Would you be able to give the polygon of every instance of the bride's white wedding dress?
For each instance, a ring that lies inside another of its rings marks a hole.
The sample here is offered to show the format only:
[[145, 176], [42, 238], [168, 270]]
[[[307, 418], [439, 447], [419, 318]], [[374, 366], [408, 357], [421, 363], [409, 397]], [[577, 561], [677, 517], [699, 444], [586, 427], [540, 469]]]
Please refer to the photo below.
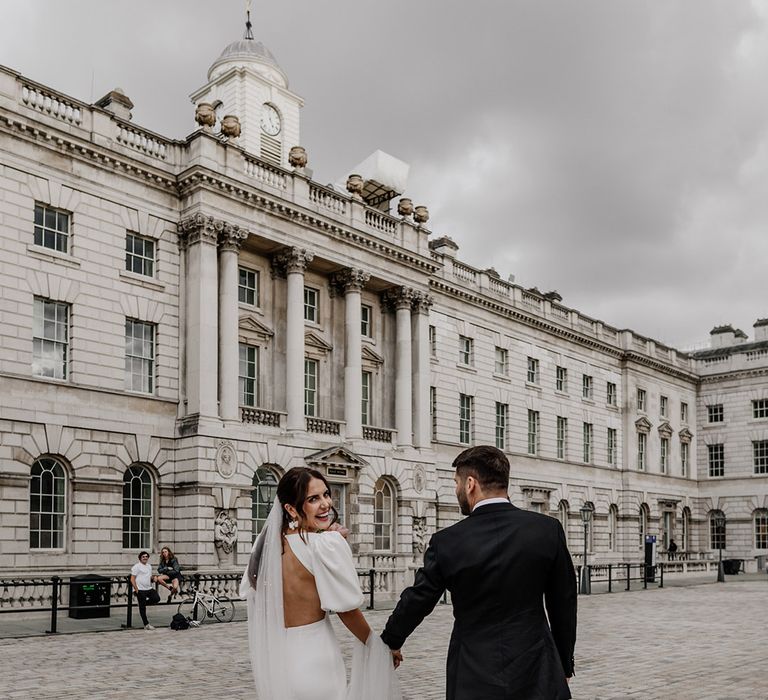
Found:
[[338, 532], [306, 533], [303, 538], [297, 534], [285, 538], [296, 558], [314, 577], [322, 609], [327, 612], [324, 619], [301, 627], [284, 628], [282, 580], [281, 506], [276, 500], [263, 531], [254, 545], [249, 565], [243, 577], [239, 594], [248, 600], [251, 663], [258, 696], [261, 700], [400, 700], [401, 696], [388, 649], [373, 630], [365, 646], [355, 638], [350, 683], [348, 688], [343, 659], [328, 613], [349, 611], [360, 607], [363, 599], [350, 549], [346, 541]]

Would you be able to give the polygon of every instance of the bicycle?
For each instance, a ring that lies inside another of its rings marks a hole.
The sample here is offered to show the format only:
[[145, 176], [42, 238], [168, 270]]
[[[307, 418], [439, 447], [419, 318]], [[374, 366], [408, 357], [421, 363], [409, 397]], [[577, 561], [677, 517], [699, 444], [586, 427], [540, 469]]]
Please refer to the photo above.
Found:
[[192, 598], [184, 600], [179, 603], [177, 612], [189, 620], [191, 625], [196, 626], [209, 619], [213, 619], [219, 622], [231, 622], [234, 616], [235, 610], [234, 603], [225, 596], [217, 596], [213, 594], [202, 593], [193, 585], [190, 590], [194, 593]]

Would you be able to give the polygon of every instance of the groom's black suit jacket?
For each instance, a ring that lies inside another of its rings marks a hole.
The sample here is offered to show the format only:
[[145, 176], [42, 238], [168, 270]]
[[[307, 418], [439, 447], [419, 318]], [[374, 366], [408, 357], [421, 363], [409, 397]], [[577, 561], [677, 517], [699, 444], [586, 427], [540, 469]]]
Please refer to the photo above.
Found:
[[424, 558], [424, 566], [416, 574], [414, 585], [404, 591], [381, 636], [390, 649], [399, 649], [411, 633], [432, 610], [446, 589], [451, 593], [455, 621], [447, 658], [447, 700], [556, 699], [571, 697], [565, 678], [573, 674], [573, 654], [576, 632], [576, 584], [574, 570], [561, 525], [557, 519], [521, 509], [507, 503], [482, 505], [464, 520], [433, 535]]

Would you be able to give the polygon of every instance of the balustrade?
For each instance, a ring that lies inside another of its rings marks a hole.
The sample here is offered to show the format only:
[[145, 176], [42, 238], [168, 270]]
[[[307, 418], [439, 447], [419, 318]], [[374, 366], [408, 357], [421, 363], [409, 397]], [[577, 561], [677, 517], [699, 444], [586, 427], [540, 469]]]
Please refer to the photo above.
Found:
[[167, 156], [168, 144], [150, 133], [134, 127], [130, 127], [123, 124], [118, 124], [117, 141], [129, 147], [154, 157], [165, 160]]
[[53, 117], [72, 124], [80, 125], [82, 120], [82, 111], [80, 106], [52, 92], [28, 85], [22, 85], [22, 102], [28, 106]]
[[454, 261], [453, 270], [454, 277], [463, 281], [473, 284], [477, 283], [477, 272], [471, 268], [456, 261]]
[[346, 215], [347, 207], [347, 199], [326, 188], [310, 183], [309, 192], [309, 197], [310, 201], [319, 206], [328, 209], [333, 212], [340, 215]]
[[398, 221], [392, 217], [376, 210], [370, 209], [366, 209], [365, 214], [365, 221], [368, 226], [379, 231], [392, 235], [396, 232]]
[[241, 420], [245, 423], [251, 423], [276, 427], [280, 427], [281, 413], [260, 408], [250, 407], [241, 407]]
[[276, 166], [274, 166], [250, 156], [245, 156], [245, 174], [263, 183], [275, 188], [283, 190], [287, 188], [287, 176], [286, 172]]
[[308, 432], [335, 435], [339, 435], [341, 431], [341, 423], [338, 421], [313, 417], [306, 417], [306, 428]]
[[388, 443], [392, 441], [392, 435], [394, 431], [389, 429], [370, 426], [363, 426], [363, 435], [364, 439], [381, 442], [386, 442]]

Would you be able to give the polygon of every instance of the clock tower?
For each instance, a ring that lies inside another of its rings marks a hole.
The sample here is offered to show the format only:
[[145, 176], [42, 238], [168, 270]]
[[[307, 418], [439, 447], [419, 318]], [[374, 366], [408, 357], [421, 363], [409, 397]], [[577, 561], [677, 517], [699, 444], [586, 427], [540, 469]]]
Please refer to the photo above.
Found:
[[270, 51], [260, 42], [254, 40], [249, 16], [246, 26], [245, 37], [228, 45], [208, 70], [208, 82], [190, 96], [193, 103], [208, 102], [215, 107], [218, 120], [227, 115], [235, 115], [240, 119], [241, 134], [238, 142], [247, 152], [274, 163], [288, 168], [288, 152], [291, 147], [300, 144], [300, 109], [303, 105], [303, 99], [289, 90], [287, 77]]

